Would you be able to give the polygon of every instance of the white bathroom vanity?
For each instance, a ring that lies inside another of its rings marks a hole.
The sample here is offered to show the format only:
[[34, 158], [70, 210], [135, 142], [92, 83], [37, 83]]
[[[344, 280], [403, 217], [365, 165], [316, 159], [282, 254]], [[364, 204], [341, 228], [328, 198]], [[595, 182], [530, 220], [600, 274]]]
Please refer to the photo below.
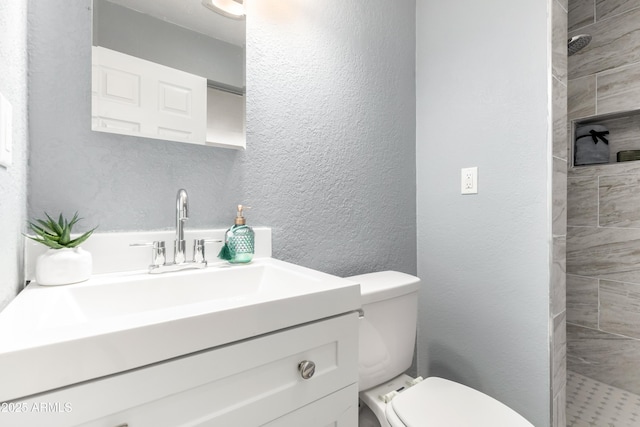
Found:
[[58, 287], [40, 286], [33, 281], [0, 315], [0, 364], [3, 368], [3, 378], [0, 382], [0, 425], [23, 426], [92, 426], [99, 427], [172, 426], [357, 426], [357, 378], [359, 285], [347, 280], [268, 257], [257, 257], [250, 265], [232, 266], [220, 263], [202, 269], [155, 275], [140, 271], [99, 274], [82, 283]]

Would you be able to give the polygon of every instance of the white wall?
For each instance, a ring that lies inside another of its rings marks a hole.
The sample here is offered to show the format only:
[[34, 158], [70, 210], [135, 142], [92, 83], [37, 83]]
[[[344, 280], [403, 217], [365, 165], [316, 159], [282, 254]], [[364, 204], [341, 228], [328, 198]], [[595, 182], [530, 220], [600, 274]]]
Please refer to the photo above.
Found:
[[[538, 427], [548, 426], [550, 405], [549, 329], [550, 197], [549, 88], [547, 3], [536, 0], [455, 1], [417, 0], [417, 181], [418, 273], [423, 282], [420, 305], [418, 372], [450, 378], [481, 390], [511, 406]], [[460, 195], [460, 168], [479, 167], [479, 194]]]
[[12, 126], [13, 152], [13, 164], [8, 168], [0, 166], [0, 222], [3, 232], [0, 241], [0, 311], [15, 296], [23, 281], [22, 264], [22, 233], [26, 224], [26, 196], [27, 180], [26, 176], [27, 146], [27, 6], [27, 0], [0, 0], [0, 91], [7, 99], [12, 106], [13, 114]]

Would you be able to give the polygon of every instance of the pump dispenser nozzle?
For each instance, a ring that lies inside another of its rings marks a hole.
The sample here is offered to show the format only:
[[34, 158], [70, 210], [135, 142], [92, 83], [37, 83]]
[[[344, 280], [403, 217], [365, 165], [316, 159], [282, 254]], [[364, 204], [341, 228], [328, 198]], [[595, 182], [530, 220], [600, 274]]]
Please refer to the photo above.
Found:
[[246, 220], [244, 216], [244, 210], [252, 208], [247, 206], [241, 205], [237, 205], [237, 214], [235, 220], [235, 225], [244, 225], [246, 224]]

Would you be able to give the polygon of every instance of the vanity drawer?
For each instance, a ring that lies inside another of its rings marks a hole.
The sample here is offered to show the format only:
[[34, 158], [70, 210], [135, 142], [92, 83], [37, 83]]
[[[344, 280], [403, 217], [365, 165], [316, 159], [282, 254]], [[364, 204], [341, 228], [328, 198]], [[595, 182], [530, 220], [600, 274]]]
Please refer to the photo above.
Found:
[[[131, 427], [162, 426], [259, 426], [357, 383], [358, 318], [356, 312], [340, 316], [205, 351], [146, 367], [47, 393], [14, 403], [21, 405], [25, 411], [21, 413], [0, 413], [0, 425], [24, 426], [45, 425], [52, 427], [62, 426], [109, 427], [124, 425]], [[297, 367], [303, 361], [315, 362], [315, 372], [311, 378], [303, 379]], [[347, 392], [357, 407], [357, 386]], [[45, 409], [37, 413], [34, 409]]]
[[264, 425], [264, 427], [325, 427], [329, 426], [342, 427], [354, 427], [358, 425], [358, 401], [353, 399], [353, 394], [358, 392], [358, 388], [357, 384], [352, 384], [351, 386], [336, 392], [319, 400], [294, 411]]

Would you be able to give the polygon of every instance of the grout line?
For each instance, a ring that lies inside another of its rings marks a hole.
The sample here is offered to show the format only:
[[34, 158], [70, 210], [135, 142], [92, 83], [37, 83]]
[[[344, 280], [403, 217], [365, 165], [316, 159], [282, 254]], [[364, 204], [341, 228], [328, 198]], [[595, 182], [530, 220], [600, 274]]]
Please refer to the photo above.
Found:
[[561, 8], [564, 12], [568, 14], [568, 1], [567, 4], [567, 8], [564, 7], [562, 3], [558, 0], [556, 0], [556, 2]]
[[597, 224], [597, 228], [601, 228], [600, 225], [600, 180], [601, 176], [597, 176], [596, 185], [596, 215], [597, 219], [596, 224]]
[[627, 10], [610, 15], [608, 17], [601, 19], [596, 19], [598, 18], [596, 14], [597, 11], [596, 6], [596, 2], [594, 2], [594, 24], [611, 19], [617, 18], [628, 13], [630, 13], [640, 8], [640, 6], [633, 7]]
[[601, 280], [599, 277], [597, 280], [597, 323], [596, 321], [598, 330], [601, 330], [601, 324], [600, 320], [601, 314], [601, 305], [600, 294]]
[[594, 94], [594, 104], [595, 114], [597, 117], [598, 113], [598, 82], [599, 78], [598, 77], [598, 73], [594, 73], [596, 74], [593, 74], [595, 83]]
[[[605, 330], [591, 326], [589, 326], [579, 323], [571, 322], [567, 321], [566, 324], [572, 326], [581, 328], [600, 333], [601, 334], [609, 335], [623, 339], [631, 341], [640, 341], [640, 338], [639, 338]], [[589, 340], [592, 338], [586, 338], [583, 340]]]
[[567, 225], [568, 228], [589, 228], [606, 229], [627, 230], [639, 230], [640, 228], [640, 227], [614, 226], [609, 226], [589, 225]]

